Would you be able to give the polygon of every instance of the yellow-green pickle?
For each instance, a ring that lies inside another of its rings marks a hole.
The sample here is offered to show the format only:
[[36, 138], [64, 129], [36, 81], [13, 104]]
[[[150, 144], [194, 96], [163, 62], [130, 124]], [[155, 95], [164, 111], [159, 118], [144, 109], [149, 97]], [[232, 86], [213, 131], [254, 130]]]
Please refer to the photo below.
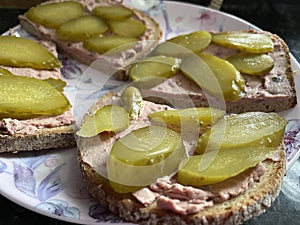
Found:
[[116, 141], [111, 150], [107, 166], [108, 177], [112, 186], [117, 193], [128, 193], [140, 189], [141, 186], [146, 186], [154, 182], [157, 178], [165, 176], [177, 171], [179, 163], [186, 157], [184, 146], [181, 138], [179, 134], [167, 128], [156, 126], [150, 126], [142, 128], [133, 131]]
[[1, 88], [0, 97], [0, 118], [6, 118], [4, 117], [19, 119], [28, 119], [38, 117], [43, 117], [59, 115], [71, 108], [71, 106], [68, 100], [64, 95], [61, 90], [63, 88], [57, 88], [51, 84], [46, 81], [40, 80], [39, 79], [22, 76], [12, 75], [5, 75], [0, 77], [0, 90]]
[[47, 69], [47, 70], [51, 69], [60, 68], [62, 65], [58, 58], [41, 45], [35, 41], [26, 38], [11, 36], [0, 36], [0, 52], [1, 50], [0, 59], [0, 65], [10, 66], [17, 67], [27, 67], [37, 69]]
[[26, 13], [26, 17], [30, 19], [32, 21], [38, 24], [40, 24], [46, 27], [52, 28], [56, 28], [63, 24], [64, 23], [72, 19], [76, 18], [80, 16], [84, 13], [84, 8], [82, 4], [80, 2], [76, 1], [67, 1], [65, 2], [58, 2], [46, 4], [41, 4], [37, 6], [32, 8]]

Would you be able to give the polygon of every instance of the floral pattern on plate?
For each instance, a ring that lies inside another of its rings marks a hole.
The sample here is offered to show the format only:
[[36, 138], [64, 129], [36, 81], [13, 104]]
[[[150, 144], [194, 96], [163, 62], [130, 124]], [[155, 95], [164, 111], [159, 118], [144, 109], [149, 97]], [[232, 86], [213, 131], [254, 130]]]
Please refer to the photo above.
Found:
[[[15, 202], [29, 209], [60, 220], [83, 224], [102, 224], [105, 222], [110, 223], [125, 224], [120, 218], [112, 214], [105, 208], [93, 200], [86, 189], [81, 177], [77, 163], [77, 156], [76, 149], [60, 149], [58, 150], [50, 150], [38, 152], [24, 152], [16, 154], [2, 154], [0, 157], [0, 180], [6, 181], [1, 183], [0, 189], [0, 193]], [[152, 1], [139, 1], [129, 0], [124, 2], [130, 6], [144, 11], [154, 18], [161, 26], [164, 32], [164, 38], [166, 39], [179, 34], [201, 29], [214, 31], [237, 30], [247, 29], [251, 28], [256, 29], [256, 27], [236, 17], [224, 13], [199, 6], [176, 2]], [[115, 89], [123, 84], [118, 81], [112, 80], [104, 85], [93, 77], [88, 75], [89, 69], [84, 65], [80, 64], [73, 60], [60, 56], [64, 66], [62, 69], [63, 76], [67, 83], [65, 90], [66, 94], [74, 106], [74, 113], [76, 117], [85, 112], [86, 108], [86, 102], [92, 102], [107, 91]], [[299, 155], [299, 137], [300, 123], [297, 117], [298, 108], [289, 117], [289, 123], [286, 130], [285, 141], [287, 152], [287, 162], [289, 167], [293, 164]], [[33, 38], [18, 26], [13, 30], [17, 36]], [[293, 67], [300, 67], [293, 58]]]

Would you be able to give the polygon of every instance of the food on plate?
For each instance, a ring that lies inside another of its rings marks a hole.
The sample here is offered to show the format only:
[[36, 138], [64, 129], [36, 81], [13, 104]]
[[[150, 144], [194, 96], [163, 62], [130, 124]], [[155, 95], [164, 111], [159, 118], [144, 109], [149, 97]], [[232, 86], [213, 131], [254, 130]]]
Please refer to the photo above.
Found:
[[[159, 103], [174, 105], [179, 108], [209, 106], [218, 107], [232, 113], [240, 113], [249, 111], [278, 112], [293, 108], [297, 103], [295, 86], [294, 81], [294, 73], [291, 67], [290, 55], [288, 47], [282, 39], [277, 35], [264, 31], [246, 30], [248, 31], [239, 31], [223, 32], [219, 33], [211, 32], [211, 39], [208, 45], [199, 51], [191, 50], [196, 48], [192, 42], [192, 48], [188, 44], [179, 42], [172, 43], [173, 38], [157, 46], [153, 53], [141, 60], [142, 63], [153, 57], [170, 57], [177, 60], [179, 69], [174, 70], [162, 79], [159, 73], [146, 73], [145, 71], [153, 71], [155, 68], [144, 69], [140, 71], [135, 67], [140, 63], [139, 61], [128, 67], [127, 77], [130, 81], [139, 78], [147, 79], [153, 83], [141, 89], [142, 96], [151, 101]], [[180, 40], [185, 38], [187, 39], [200, 31], [196, 31], [187, 34], [183, 34], [178, 36]], [[161, 46], [167, 46], [169, 50], [176, 53], [171, 56], [166, 50], [160, 51]], [[209, 40], [206, 35], [202, 35], [197, 38], [202, 38], [206, 42]], [[193, 100], [192, 104], [188, 104], [185, 100], [187, 97]], [[203, 46], [201, 41], [198, 40], [199, 48]], [[142, 76], [133, 76], [136, 74], [142, 74]], [[135, 73], [132, 75], [131, 69]], [[156, 84], [153, 80], [157, 80]]]
[[[126, 89], [121, 93], [108, 93], [99, 99], [89, 110], [83, 120], [78, 135], [79, 166], [84, 180], [92, 196], [102, 204], [107, 206], [112, 212], [129, 222], [144, 224], [204, 224], [208, 223], [225, 224], [240, 224], [253, 217], [262, 213], [269, 207], [279, 193], [283, 177], [285, 173], [285, 152], [283, 142], [283, 133], [286, 123], [285, 119], [274, 113], [256, 112], [247, 112], [240, 114], [228, 114], [221, 110], [209, 107], [178, 109], [144, 100], [141, 104], [139, 90], [131, 86]], [[130, 118], [129, 127], [120, 131], [104, 131], [89, 137], [79, 134], [87, 122], [100, 110], [108, 106], [114, 106], [123, 107], [130, 110], [129, 104], [138, 105], [137, 115]], [[213, 140], [213, 146], [200, 153], [194, 150], [202, 144], [201, 137], [208, 132], [212, 133], [217, 130], [221, 130], [218, 137], [225, 136], [224, 143], [230, 143], [227, 149], [222, 149], [222, 141], [217, 147], [217, 138]], [[138, 104], [134, 101], [122, 101], [122, 95], [126, 92], [131, 93], [124, 95], [129, 96], [138, 95]], [[195, 126], [187, 130], [178, 128], [177, 124], [184, 125], [189, 124]], [[240, 139], [242, 143], [234, 144], [231, 139]], [[273, 131], [267, 133], [268, 128]], [[270, 143], [265, 142], [270, 139]]]
[[[55, 0], [45, 2], [31, 8], [23, 15], [19, 16], [20, 23], [22, 28], [38, 38], [55, 42], [60, 50], [65, 54], [73, 58], [79, 62], [89, 65], [97, 59], [107, 57], [108, 62], [113, 62], [119, 67], [124, 66], [133, 60], [146, 54], [158, 43], [162, 36], [162, 32], [159, 25], [152, 18], [141, 11], [124, 6], [121, 2], [105, 0], [95, 1], [88, 1], [84, 0], [76, 1], [67, 1]], [[122, 46], [121, 50], [114, 52], [114, 54], [109, 56], [105, 54], [120, 46]], [[105, 44], [101, 43], [105, 40]], [[67, 8], [66, 12], [63, 10]], [[117, 60], [111, 60], [112, 58]]]
[[[72, 147], [76, 145], [74, 134], [74, 120], [70, 102], [64, 94], [63, 90], [66, 84], [61, 78], [61, 74], [60, 69], [62, 65], [58, 58], [55, 44], [50, 41], [43, 41], [37, 42], [25, 38], [12, 36], [0, 36], [2, 45], [0, 51], [0, 82], [1, 90], [0, 99], [1, 103], [0, 110], [0, 152], [13, 152], [37, 150], [53, 148]], [[13, 47], [18, 46], [18, 53]]]

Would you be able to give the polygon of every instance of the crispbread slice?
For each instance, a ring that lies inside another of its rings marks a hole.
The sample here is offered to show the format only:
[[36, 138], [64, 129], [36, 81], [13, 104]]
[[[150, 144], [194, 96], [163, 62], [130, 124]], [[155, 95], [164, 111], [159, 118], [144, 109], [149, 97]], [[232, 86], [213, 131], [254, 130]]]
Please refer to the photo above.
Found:
[[[70, 110], [61, 115], [45, 118], [35, 118], [27, 120], [21, 120], [5, 118], [2, 120], [0, 119], [0, 153], [7, 152], [31, 151], [54, 148], [75, 147], [76, 143], [74, 133], [74, 120], [71, 108]], [[61, 73], [60, 68], [49, 70], [37, 70], [30, 68], [21, 68], [2, 66], [4, 68], [17, 75], [33, 77], [40, 79], [46, 79], [48, 78], [61, 79]], [[58, 56], [55, 43], [49, 41], [40, 41], [40, 44], [49, 50], [53, 55]], [[1, 123], [11, 123], [10, 127], [15, 132], [9, 132], [3, 127], [1, 127]], [[49, 125], [56, 117], [60, 121], [58, 125], [53, 126]], [[35, 124], [33, 132], [29, 126]], [[61, 123], [66, 120], [68, 123]], [[21, 121], [22, 125], [18, 125]], [[22, 130], [24, 131], [17, 131]]]
[[[107, 158], [110, 150], [115, 140], [117, 140], [117, 136], [108, 132], [89, 138], [78, 137], [78, 156], [80, 169], [85, 183], [89, 191], [94, 198], [102, 204], [106, 206], [115, 214], [128, 221], [141, 224], [176, 224], [180, 225], [187, 224], [240, 224], [247, 220], [264, 212], [273, 202], [279, 193], [283, 177], [285, 173], [285, 167], [286, 163], [284, 145], [278, 146], [278, 154], [274, 159], [268, 158], [261, 163], [266, 167], [266, 172], [243, 193], [222, 203], [215, 203], [213, 206], [206, 208], [198, 213], [189, 215], [180, 215], [170, 211], [158, 209], [154, 203], [149, 206], [145, 206], [139, 202], [132, 194], [124, 194], [116, 193], [110, 185], [108, 180], [105, 177], [105, 167]], [[118, 104], [118, 95], [109, 93], [99, 100], [89, 111], [86, 116], [90, 115], [98, 108], [108, 104]], [[144, 126], [141, 122], [140, 126]]]
[[[246, 81], [246, 87], [241, 99], [237, 101], [223, 101], [209, 95], [209, 93], [203, 91], [196, 83], [189, 79], [180, 72], [174, 76], [151, 88], [141, 90], [142, 94], [148, 100], [162, 104], [171, 104], [181, 108], [192, 107], [186, 102], [187, 95], [192, 101], [195, 107], [205, 106], [220, 107], [225, 110], [232, 113], [240, 113], [249, 111], [278, 112], [293, 108], [297, 103], [294, 76], [294, 72], [291, 67], [291, 62], [289, 49], [285, 42], [278, 35], [263, 31], [248, 30], [247, 32], [254, 33], [262, 33], [267, 35], [274, 41], [274, 51], [267, 54], [274, 59], [274, 66], [272, 70], [261, 76], [254, 76], [242, 74]], [[238, 53], [238, 51], [211, 44], [204, 51], [204, 52], [218, 56], [218, 57], [225, 58], [232, 54]]]
[[[22, 28], [31, 34], [41, 39], [54, 41], [64, 54], [68, 55], [72, 58], [79, 62], [89, 65], [101, 57], [100, 53], [94, 52], [90, 52], [83, 47], [82, 43], [75, 43], [63, 41], [60, 40], [56, 37], [54, 29], [47, 28], [41, 25], [34, 23], [27, 18], [25, 13], [25, 15], [20, 15], [19, 18]], [[130, 54], [123, 54], [121, 59], [120, 59], [122, 63], [133, 60], [145, 54], [149, 53], [154, 46], [158, 43], [162, 36], [162, 32], [158, 23], [155, 21], [148, 15], [136, 9], [132, 9], [136, 17], [141, 21], [145, 23], [147, 30], [145, 34], [141, 37], [139, 42], [136, 47], [134, 47], [135, 52], [133, 57], [132, 52], [132, 48]], [[104, 5], [121, 4], [121, 1], [99, 0], [79, 0], [89, 12], [96, 6]], [[47, 4], [53, 2], [61, 2], [64, 0], [51, 0], [41, 4]]]

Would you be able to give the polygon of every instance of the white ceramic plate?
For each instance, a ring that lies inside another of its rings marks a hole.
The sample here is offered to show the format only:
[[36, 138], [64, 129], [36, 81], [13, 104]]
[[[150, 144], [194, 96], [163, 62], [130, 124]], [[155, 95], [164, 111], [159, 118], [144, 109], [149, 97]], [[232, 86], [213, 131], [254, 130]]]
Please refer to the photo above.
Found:
[[[83, 183], [78, 169], [76, 157], [77, 157], [76, 149], [51, 150], [38, 152], [27, 152], [16, 154], [0, 154], [0, 193], [9, 199], [24, 207], [47, 216], [66, 221], [83, 224], [94, 224], [113, 223], [124, 224], [122, 220], [108, 212], [107, 210], [95, 202], [89, 195]], [[181, 33], [187, 33], [196, 30], [213, 30], [217, 31], [254, 29], [258, 28], [239, 18], [221, 12], [198, 6], [189, 4], [174, 2], [150, 1], [133, 1], [128, 0], [126, 4], [145, 11], [160, 23], [165, 35], [164, 38], [169, 38]], [[67, 82], [66, 93], [72, 103], [73, 103], [76, 94], [76, 100], [89, 101], [93, 101], [99, 93], [91, 90], [100, 90], [101, 85], [84, 73], [87, 68], [83, 65], [68, 59], [63, 59], [64, 67], [63, 71], [64, 77]], [[287, 148], [287, 161], [288, 169], [295, 162], [300, 153], [299, 149], [300, 143], [299, 138], [297, 135], [300, 129], [299, 112], [299, 105], [296, 107], [281, 114], [289, 121], [286, 133], [285, 140]], [[76, 116], [83, 112], [84, 107], [79, 103], [74, 105], [74, 112]], [[14, 29], [16, 34], [25, 37], [31, 37], [18, 26]], [[292, 56], [292, 61], [293, 69], [298, 73], [299, 65]], [[117, 87], [117, 83], [104, 87], [108, 90]], [[300, 83], [298, 74], [296, 77], [296, 85]]]

